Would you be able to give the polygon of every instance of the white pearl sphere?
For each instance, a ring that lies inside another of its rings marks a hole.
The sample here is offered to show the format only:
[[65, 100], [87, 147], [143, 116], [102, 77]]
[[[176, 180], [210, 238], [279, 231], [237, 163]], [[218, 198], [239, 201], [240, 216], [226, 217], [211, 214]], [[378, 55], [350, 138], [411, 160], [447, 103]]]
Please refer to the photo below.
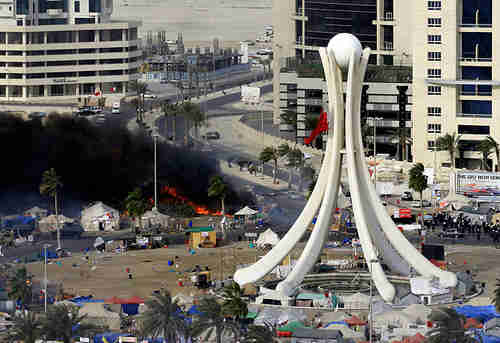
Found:
[[351, 34], [347, 33], [341, 33], [336, 35], [330, 40], [327, 48], [328, 54], [335, 56], [336, 61], [340, 68], [345, 70], [348, 68], [351, 56], [352, 56], [353, 52], [356, 59], [359, 60], [362, 54], [362, 47], [360, 42], [357, 37]]

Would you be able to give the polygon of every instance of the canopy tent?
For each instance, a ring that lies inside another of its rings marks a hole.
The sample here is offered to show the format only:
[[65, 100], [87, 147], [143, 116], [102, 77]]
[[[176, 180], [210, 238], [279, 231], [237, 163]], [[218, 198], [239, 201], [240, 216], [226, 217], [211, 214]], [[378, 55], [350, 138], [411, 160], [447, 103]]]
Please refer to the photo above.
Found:
[[379, 314], [373, 318], [375, 328], [376, 327], [386, 327], [391, 326], [403, 328], [408, 328], [410, 324], [414, 324], [417, 320], [409, 316], [401, 311], [392, 311]]
[[113, 230], [118, 227], [119, 223], [119, 211], [101, 202], [98, 202], [82, 210], [81, 215], [81, 224], [85, 231], [109, 231]]
[[393, 310], [392, 306], [388, 304], [383, 301], [375, 301], [377, 302], [373, 302], [372, 308], [372, 312], [374, 316], [379, 314], [381, 313], [388, 312]]
[[280, 240], [277, 234], [272, 231], [271, 229], [267, 229], [267, 230], [261, 233], [258, 238], [256, 242], [257, 247], [262, 247], [266, 245], [270, 245], [274, 246], [277, 245]]
[[180, 306], [191, 304], [193, 304], [194, 300], [195, 299], [191, 296], [188, 296], [181, 293], [179, 293], [172, 298], [172, 302], [175, 302]]
[[170, 217], [160, 212], [156, 209], [152, 209], [152, 210], [145, 212], [141, 218], [143, 227], [147, 228], [150, 227], [155, 226], [168, 227]]
[[467, 318], [474, 318], [478, 319], [483, 323], [488, 321], [494, 318], [499, 318], [500, 314], [496, 312], [494, 305], [482, 306], [474, 306], [467, 305], [459, 307], [454, 307], [458, 314], [465, 316]]
[[245, 207], [241, 209], [233, 215], [238, 216], [248, 216], [255, 215], [259, 212], [255, 210], [254, 210], [247, 206], [245, 206]]
[[120, 330], [120, 314], [106, 310], [103, 303], [85, 303], [79, 310], [79, 315], [86, 315], [85, 320], [89, 322], [94, 322], [98, 319], [108, 326], [112, 330]]
[[71, 224], [75, 222], [75, 220], [71, 218], [65, 216], [61, 214], [60, 213], [57, 217], [57, 221], [55, 215], [50, 215], [46, 217], [39, 220], [38, 225], [40, 231], [43, 232], [55, 231], [57, 229], [56, 225], [58, 225], [60, 229], [64, 229], [65, 224]]
[[358, 292], [348, 296], [344, 297], [343, 301], [346, 307], [348, 308], [352, 308], [361, 309], [368, 308], [370, 301], [370, 297], [367, 295]]
[[360, 318], [354, 315], [350, 317], [346, 319], [345, 318], [345, 322], [350, 326], [363, 326], [367, 324], [366, 321], [361, 320]]
[[432, 311], [433, 310], [429, 307], [422, 304], [414, 304], [410, 305], [402, 311], [401, 312], [416, 320], [418, 319], [419, 320], [425, 322]]

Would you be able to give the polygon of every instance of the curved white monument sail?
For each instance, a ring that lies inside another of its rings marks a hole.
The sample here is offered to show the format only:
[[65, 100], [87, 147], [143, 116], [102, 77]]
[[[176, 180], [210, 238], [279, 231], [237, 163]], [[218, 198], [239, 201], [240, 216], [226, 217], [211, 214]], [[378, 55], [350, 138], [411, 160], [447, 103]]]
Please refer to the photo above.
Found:
[[[382, 266], [383, 261], [392, 272], [402, 275], [410, 275], [410, 266], [422, 276], [439, 278], [441, 287], [454, 287], [458, 283], [455, 274], [440, 269], [427, 260], [404, 236], [393, 223], [377, 195], [368, 173], [362, 141], [360, 119], [360, 109], [361, 89], [371, 49], [362, 50], [359, 40], [351, 34], [340, 34], [331, 39], [327, 49], [319, 48], [328, 87], [329, 105], [329, 127], [326, 154], [315, 189], [301, 214], [285, 237], [267, 254], [252, 266], [238, 270], [234, 276], [235, 281], [242, 285], [259, 280], [266, 275], [285, 258], [302, 236], [319, 209], [318, 219], [311, 235], [297, 263], [287, 278], [278, 284], [277, 291], [289, 296], [297, 290], [306, 274], [311, 270], [321, 253], [330, 224], [332, 211], [336, 206], [341, 174], [342, 155], [345, 151], [348, 176], [356, 225], [365, 258], [375, 285], [384, 300], [391, 302], [395, 295], [395, 288], [388, 280]], [[341, 69], [347, 70], [346, 103], [344, 114], [342, 73]]]

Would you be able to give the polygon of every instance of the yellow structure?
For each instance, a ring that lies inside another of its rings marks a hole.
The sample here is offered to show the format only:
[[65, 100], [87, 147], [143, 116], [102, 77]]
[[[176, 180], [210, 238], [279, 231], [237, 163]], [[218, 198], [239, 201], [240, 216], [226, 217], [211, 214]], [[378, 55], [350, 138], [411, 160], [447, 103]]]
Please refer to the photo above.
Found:
[[190, 234], [189, 243], [190, 248], [211, 248], [216, 247], [216, 233], [213, 228], [209, 227], [195, 227], [184, 231], [191, 233]]

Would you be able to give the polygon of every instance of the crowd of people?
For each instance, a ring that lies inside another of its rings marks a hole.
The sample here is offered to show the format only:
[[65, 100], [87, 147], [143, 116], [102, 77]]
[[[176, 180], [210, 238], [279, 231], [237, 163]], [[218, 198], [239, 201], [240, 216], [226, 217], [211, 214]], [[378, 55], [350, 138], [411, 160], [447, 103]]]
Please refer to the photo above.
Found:
[[431, 233], [437, 229], [445, 231], [451, 230], [455, 230], [459, 233], [464, 235], [475, 236], [478, 241], [481, 240], [482, 235], [490, 236], [495, 244], [500, 242], [500, 219], [492, 223], [490, 216], [485, 215], [480, 217], [476, 221], [462, 213], [458, 213], [456, 216], [449, 213], [438, 213], [432, 216], [432, 220], [426, 224], [426, 228], [431, 230]]

